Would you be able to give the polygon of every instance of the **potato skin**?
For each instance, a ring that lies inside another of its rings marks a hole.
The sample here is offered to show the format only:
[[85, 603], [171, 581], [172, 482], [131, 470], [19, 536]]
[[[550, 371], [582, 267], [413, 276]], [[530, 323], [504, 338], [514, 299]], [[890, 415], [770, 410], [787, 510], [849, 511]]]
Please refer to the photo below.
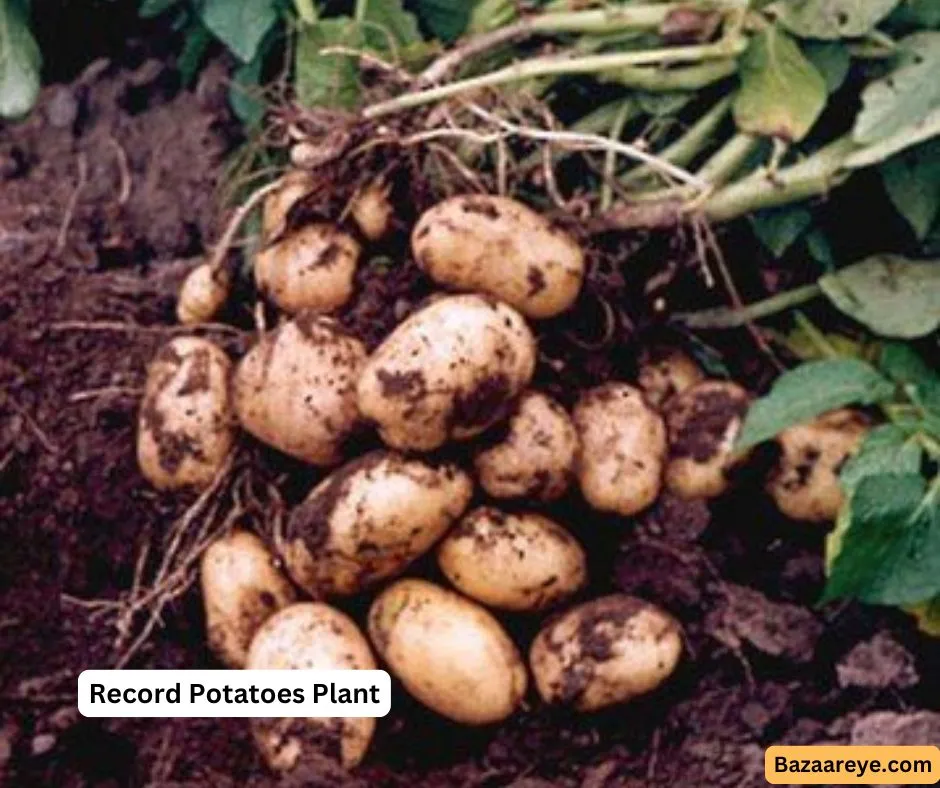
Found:
[[423, 580], [403, 579], [385, 589], [374, 601], [369, 613], [368, 629], [371, 640], [382, 658], [412, 696], [442, 716], [467, 725], [483, 725], [498, 722], [510, 716], [524, 697], [527, 685], [527, 673], [517, 649], [495, 618], [482, 607], [455, 593]]
[[740, 386], [729, 381], [707, 380], [695, 385], [670, 400], [664, 411], [669, 438], [669, 457], [665, 477], [667, 488], [684, 499], [711, 498], [721, 495], [729, 486], [728, 472], [746, 457], [732, 455], [732, 448], [742, 425], [750, 400], [748, 393]]
[[365, 238], [371, 241], [376, 241], [383, 237], [389, 230], [394, 213], [394, 209], [390, 200], [389, 195], [391, 186], [380, 178], [370, 183], [354, 198], [350, 211], [352, 218]]
[[569, 705], [578, 710], [588, 712], [624, 702], [655, 689], [673, 672], [681, 656], [683, 646], [680, 626], [672, 616], [648, 602], [631, 596], [617, 594], [603, 597], [573, 608], [547, 624], [534, 639], [530, 652], [530, 664], [538, 693], [545, 702]]
[[438, 561], [443, 574], [460, 592], [490, 607], [516, 611], [531, 611], [551, 606], [572, 595], [584, 585], [587, 577], [585, 553], [573, 536], [556, 522], [536, 513], [507, 514], [493, 507], [483, 506], [469, 512], [445, 538], [438, 549]]
[[661, 488], [661, 479], [666, 450], [666, 432], [662, 417], [647, 404], [639, 390], [626, 383], [607, 383], [584, 393], [574, 409], [573, 420], [581, 442], [577, 465], [577, 472], [582, 492], [588, 503], [598, 510], [613, 512], [626, 516], [638, 513], [654, 502]]
[[257, 289], [281, 309], [292, 314], [308, 309], [321, 313], [329, 313], [342, 307], [353, 295], [353, 282], [361, 250], [359, 243], [350, 235], [330, 224], [321, 222], [307, 225], [293, 231], [259, 252], [253, 265]]
[[287, 229], [287, 221], [290, 211], [297, 202], [309, 194], [312, 188], [312, 179], [309, 173], [295, 168], [286, 174], [282, 185], [265, 198], [262, 208], [262, 236], [265, 243], [269, 243], [281, 235]]
[[472, 481], [466, 473], [452, 465], [434, 466], [385, 451], [375, 451], [343, 466], [321, 482], [290, 516], [279, 550], [293, 579], [312, 596], [353, 594], [378, 581], [398, 573], [433, 545], [465, 509], [472, 494]]
[[554, 501], [566, 492], [572, 479], [579, 446], [578, 434], [571, 419], [562, 406], [547, 395], [530, 390], [521, 397], [516, 411], [509, 421], [508, 432], [504, 440], [478, 454], [475, 458], [475, 466], [481, 486], [493, 498], [524, 497], [544, 501]]
[[433, 450], [450, 439], [461, 440], [475, 436], [500, 419], [533, 376], [536, 362], [536, 342], [524, 320], [515, 310], [501, 303], [474, 294], [444, 297], [428, 304], [401, 323], [371, 355], [358, 381], [358, 405], [363, 416], [375, 423], [386, 446], [404, 450]]
[[333, 321], [308, 312], [304, 312], [264, 337], [249, 351], [237, 366], [233, 385], [235, 409], [243, 428], [260, 440], [288, 454], [315, 465], [328, 466], [340, 461], [342, 444], [355, 427], [358, 416], [355, 394], [355, 385], [366, 358], [365, 348], [359, 340], [346, 333]]
[[646, 399], [653, 407], [661, 409], [669, 399], [704, 380], [705, 376], [700, 367], [684, 352], [675, 348], [653, 348], [645, 354], [641, 360], [638, 378], [638, 384]]
[[183, 282], [178, 299], [177, 308], [177, 318], [182, 325], [194, 325], [209, 321], [217, 314], [227, 300], [230, 289], [230, 275], [223, 269], [214, 270], [208, 263], [203, 263], [194, 268]]
[[509, 198], [487, 195], [465, 195], [446, 199], [424, 213], [412, 232], [412, 250], [417, 264], [435, 281], [453, 289], [486, 293], [511, 305], [528, 317], [537, 319], [555, 316], [567, 310], [577, 298], [583, 281], [585, 266], [583, 251], [574, 239], [523, 204]]
[[244, 668], [250, 643], [256, 632], [271, 615], [292, 603], [296, 595], [290, 583], [275, 567], [274, 558], [260, 538], [248, 531], [235, 531], [216, 540], [203, 553], [200, 566], [200, 578], [209, 646], [222, 662], [233, 668]]
[[234, 420], [229, 392], [230, 360], [222, 350], [208, 340], [192, 337], [179, 337], [160, 348], [148, 370], [138, 423], [137, 458], [143, 475], [157, 488], [167, 490], [189, 487], [201, 488], [209, 485], [220, 469], [234, 442], [235, 435]]
[[[292, 605], [280, 611], [267, 620], [252, 640], [246, 664], [248, 670], [303, 670], [376, 669], [376, 663], [367, 641], [355, 623], [345, 614], [322, 603], [306, 602]], [[375, 718], [267, 718], [252, 720], [252, 731], [257, 747], [271, 769], [280, 772], [290, 771], [301, 761], [305, 749], [332, 758], [348, 768], [355, 766], [363, 759], [373, 736], [375, 725]]]
[[851, 409], [840, 409], [829, 412], [806, 424], [794, 426], [782, 432], [776, 439], [782, 451], [779, 461], [767, 482], [767, 489], [780, 511], [791, 519], [815, 522], [829, 522], [836, 519], [844, 499], [839, 480], [839, 472], [846, 461], [857, 452], [870, 428], [870, 421], [861, 413]]

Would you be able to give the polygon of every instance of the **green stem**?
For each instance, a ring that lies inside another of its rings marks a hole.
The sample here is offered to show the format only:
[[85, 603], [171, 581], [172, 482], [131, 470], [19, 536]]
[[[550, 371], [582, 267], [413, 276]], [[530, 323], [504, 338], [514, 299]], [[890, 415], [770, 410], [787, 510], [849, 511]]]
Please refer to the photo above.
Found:
[[[600, 199], [601, 210], [608, 210], [613, 200], [613, 181], [615, 177], [617, 158], [616, 150], [610, 149], [606, 152], [604, 170], [604, 178], [601, 186]], [[620, 141], [625, 126], [634, 112], [633, 101], [627, 98], [623, 103], [610, 128], [610, 139]]]
[[752, 322], [771, 316], [800, 305], [821, 295], [822, 291], [818, 284], [814, 283], [780, 293], [737, 309], [725, 307], [675, 315], [675, 318], [689, 328], [698, 329], [727, 329], [740, 327]]
[[731, 57], [688, 67], [667, 70], [651, 67], [628, 67], [598, 76], [604, 81], [617, 84], [625, 87], [653, 92], [696, 91], [734, 75], [738, 68], [737, 61]]
[[356, 0], [354, 11], [354, 20], [360, 23], [364, 21], [368, 10], [369, 0]]
[[794, 315], [794, 320], [796, 324], [807, 336], [810, 341], [824, 358], [831, 359], [835, 359], [839, 358], [841, 354], [831, 343], [827, 338], [801, 311], [797, 310]]
[[294, 7], [299, 19], [305, 24], [312, 25], [317, 21], [317, 12], [313, 0], [294, 0]]
[[751, 134], [737, 133], [711, 157], [706, 162], [696, 174], [703, 180], [715, 187], [723, 186], [738, 172], [760, 143], [760, 138]]

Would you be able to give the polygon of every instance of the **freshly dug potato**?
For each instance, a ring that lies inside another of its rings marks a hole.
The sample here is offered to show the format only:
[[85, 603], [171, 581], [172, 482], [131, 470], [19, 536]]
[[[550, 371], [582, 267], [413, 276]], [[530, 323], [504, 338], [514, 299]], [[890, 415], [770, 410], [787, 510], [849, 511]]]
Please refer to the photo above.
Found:
[[345, 304], [353, 294], [353, 281], [361, 250], [360, 245], [353, 237], [329, 223], [313, 223], [295, 230], [261, 251], [255, 259], [254, 268], [257, 289], [281, 309], [292, 314], [308, 309], [321, 313], [332, 312]]
[[592, 711], [626, 701], [655, 689], [672, 673], [679, 661], [683, 648], [680, 626], [672, 616], [649, 602], [630, 596], [618, 594], [600, 598], [571, 609], [545, 626], [534, 640], [530, 652], [530, 663], [538, 694], [548, 703], [567, 704], [581, 711]]
[[509, 306], [478, 295], [459, 295], [437, 299], [402, 322], [371, 355], [358, 381], [358, 405], [363, 416], [376, 423], [384, 443], [396, 449], [431, 450], [439, 447], [449, 439], [466, 439], [478, 434], [504, 416], [516, 396], [527, 386], [534, 372], [536, 360], [535, 339], [521, 316]]
[[781, 512], [792, 519], [820, 522], [834, 521], [844, 500], [839, 480], [839, 472], [846, 461], [857, 452], [870, 428], [869, 420], [857, 410], [839, 409], [822, 415], [810, 423], [794, 426], [782, 432], [777, 439], [781, 449], [779, 463], [768, 480], [767, 489]]
[[[367, 641], [355, 623], [345, 614], [322, 603], [308, 602], [291, 605], [270, 617], [257, 633], [251, 643], [245, 668], [252, 670], [372, 670], [377, 666]], [[374, 733], [375, 718], [268, 718], [252, 720], [252, 731], [257, 747], [270, 768], [279, 772], [291, 771], [303, 758], [305, 751], [335, 759], [349, 769], [363, 759]]]
[[608, 383], [584, 393], [574, 409], [573, 419], [581, 444], [577, 465], [577, 472], [582, 492], [588, 503], [598, 510], [614, 512], [626, 516], [636, 514], [654, 502], [661, 488], [661, 478], [666, 452], [666, 433], [662, 418], [647, 404], [639, 390], [624, 383]]
[[386, 588], [374, 601], [369, 613], [368, 629], [370, 637], [381, 657], [411, 695], [435, 712], [462, 724], [481, 725], [499, 722], [512, 714], [523, 698], [527, 685], [526, 669], [516, 648], [495, 618], [483, 608], [459, 595], [423, 580], [403, 579]]
[[157, 488], [166, 490], [187, 487], [204, 488], [213, 480], [231, 449], [235, 436], [235, 425], [229, 393], [230, 360], [222, 350], [208, 340], [194, 337], [180, 337], [163, 346], [148, 369], [138, 426], [137, 457], [143, 475]]
[[390, 186], [381, 179], [377, 179], [365, 187], [355, 198], [351, 207], [351, 215], [354, 221], [364, 236], [371, 241], [379, 240], [388, 232], [394, 213], [394, 209], [389, 198]]
[[481, 485], [488, 494], [495, 498], [525, 497], [543, 501], [552, 501], [565, 493], [574, 475], [574, 468], [579, 444], [577, 432], [570, 418], [562, 406], [548, 396], [531, 390], [521, 397], [516, 412], [510, 419], [508, 432], [504, 440], [478, 454], [475, 459], [475, 466]]
[[492, 507], [485, 506], [472, 510], [445, 538], [438, 549], [438, 560], [442, 572], [459, 591], [488, 606], [515, 611], [528, 611], [548, 607], [573, 594], [583, 586], [587, 578], [586, 559], [583, 549], [568, 531], [550, 519], [535, 513], [508, 514]]
[[523, 204], [505, 197], [470, 195], [450, 198], [439, 203], [424, 213], [412, 232], [412, 250], [417, 263], [435, 282], [454, 289], [487, 293], [511, 305], [530, 318], [548, 318], [562, 313], [573, 304], [580, 291], [585, 271], [584, 253], [575, 239]]
[[340, 461], [342, 444], [354, 428], [358, 417], [356, 405], [355, 386], [366, 357], [365, 348], [359, 340], [347, 334], [334, 321], [303, 311], [295, 319], [284, 324], [264, 337], [246, 354], [237, 367], [233, 384], [235, 410], [244, 429], [262, 441], [288, 454], [315, 465], [327, 466]]
[[696, 363], [684, 352], [675, 348], [654, 348], [644, 354], [641, 360], [638, 378], [638, 384], [648, 402], [660, 410], [669, 399], [704, 380], [704, 373]]
[[258, 537], [247, 531], [236, 531], [218, 539], [207, 548], [201, 559], [200, 577], [209, 646], [222, 662], [233, 668], [244, 668], [249, 645], [256, 632], [271, 615], [292, 603], [295, 598], [293, 587], [275, 566], [273, 556]]
[[667, 488], [684, 499], [711, 498], [721, 495], [729, 485], [728, 472], [747, 457], [733, 454], [732, 449], [741, 427], [749, 404], [749, 394], [741, 387], [729, 381], [708, 380], [689, 388], [669, 401], [664, 411], [669, 437], [669, 456], [665, 477]]
[[183, 282], [177, 304], [177, 318], [182, 325], [191, 325], [207, 322], [215, 316], [227, 300], [230, 289], [230, 277], [227, 271], [221, 268], [215, 270], [206, 262], [193, 269]]
[[375, 582], [398, 573], [435, 543], [465, 509], [472, 494], [472, 481], [466, 473], [451, 464], [437, 467], [385, 451], [376, 451], [345, 465], [322, 481], [291, 514], [279, 550], [293, 579], [312, 596], [355, 593]]
[[297, 202], [309, 194], [313, 186], [311, 175], [306, 171], [295, 169], [285, 175], [283, 184], [265, 198], [262, 208], [262, 237], [265, 243], [269, 243], [282, 234], [287, 226], [287, 219], [290, 211]]

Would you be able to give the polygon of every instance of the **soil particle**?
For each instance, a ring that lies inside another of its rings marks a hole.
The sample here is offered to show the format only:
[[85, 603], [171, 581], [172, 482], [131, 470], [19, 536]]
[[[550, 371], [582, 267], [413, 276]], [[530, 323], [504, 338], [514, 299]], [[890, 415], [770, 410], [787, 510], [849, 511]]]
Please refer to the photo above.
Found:
[[747, 399], [743, 396], [737, 396], [722, 388], [704, 391], [696, 387], [681, 395], [672, 399], [667, 406], [665, 415], [670, 439], [670, 456], [674, 458], [690, 457], [696, 462], [704, 463], [713, 458], [723, 444], [729, 424], [734, 420], [742, 418], [747, 409]]
[[483, 198], [476, 198], [470, 197], [463, 200], [460, 208], [466, 213], [479, 215], [491, 220], [497, 220], [501, 217], [500, 213], [490, 200]]
[[529, 288], [527, 295], [530, 297], [535, 297], [545, 289], [547, 285], [544, 273], [538, 266], [530, 265], [527, 270], [527, 281]]
[[940, 713], [925, 710], [912, 713], [899, 713], [891, 711], [879, 711], [865, 715], [854, 722], [851, 731], [851, 744], [871, 746], [884, 745], [921, 745], [940, 742]]
[[403, 399], [410, 402], [419, 401], [427, 395], [427, 383], [424, 373], [418, 369], [405, 372], [385, 369], [377, 369], [376, 374], [384, 398]]
[[502, 374], [493, 374], [486, 378], [468, 392], [461, 392], [455, 397], [452, 415], [452, 425], [460, 427], [475, 427], [490, 423], [506, 405], [511, 391], [511, 386], [507, 377]]
[[843, 687], [855, 686], [873, 689], [906, 688], [916, 685], [919, 680], [912, 655], [888, 634], [880, 631], [873, 639], [858, 644], [837, 664], [836, 669], [839, 685]]

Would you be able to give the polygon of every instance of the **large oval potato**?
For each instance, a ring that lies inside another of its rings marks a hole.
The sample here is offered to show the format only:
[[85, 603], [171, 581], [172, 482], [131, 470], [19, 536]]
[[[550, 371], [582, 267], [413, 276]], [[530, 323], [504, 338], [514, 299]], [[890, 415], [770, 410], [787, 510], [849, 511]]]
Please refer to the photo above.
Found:
[[666, 484], [671, 491], [686, 499], [718, 497], [729, 487], [728, 472], [747, 457], [733, 453], [733, 447], [741, 428], [750, 400], [748, 393], [739, 385], [728, 381], [708, 380], [695, 385], [668, 401], [664, 413], [669, 437], [669, 456], [665, 476]]
[[412, 232], [412, 249], [417, 264], [436, 282], [455, 289], [487, 293], [509, 304], [530, 318], [548, 318], [562, 313], [572, 305], [579, 294], [585, 271], [584, 253], [574, 239], [523, 204], [505, 197], [480, 195], [455, 196], [439, 203], [424, 213]]
[[652, 347], [644, 353], [640, 363], [638, 378], [638, 384], [648, 402], [655, 407], [661, 409], [669, 399], [704, 380], [704, 374], [700, 367], [684, 352], [675, 348]]
[[491, 507], [485, 506], [472, 510], [443, 540], [438, 551], [438, 561], [443, 574], [462, 593], [491, 607], [517, 611], [536, 610], [550, 606], [572, 595], [584, 585], [587, 577], [585, 553], [574, 537], [554, 521], [535, 513], [508, 514]]
[[[309, 602], [293, 604], [270, 617], [256, 634], [250, 646], [246, 666], [250, 670], [374, 670], [376, 666], [370, 647], [357, 626], [347, 615], [322, 603]], [[268, 718], [252, 720], [252, 730], [256, 745], [270, 768], [279, 772], [289, 771], [302, 762], [306, 753], [332, 758], [348, 768], [357, 765], [364, 757], [374, 733], [375, 718]]]
[[191, 486], [198, 488], [209, 485], [221, 468], [234, 442], [235, 424], [229, 393], [230, 360], [226, 354], [209, 340], [193, 337], [179, 337], [164, 345], [148, 368], [138, 425], [137, 456], [142, 473], [156, 488], [168, 490]]
[[310, 173], [300, 169], [294, 169], [285, 174], [282, 185], [265, 198], [262, 208], [262, 236], [265, 243], [269, 243], [282, 234], [287, 227], [287, 222], [291, 209], [302, 199], [308, 195], [313, 187], [313, 180]]
[[603, 597], [571, 609], [545, 626], [534, 640], [530, 652], [530, 663], [537, 690], [545, 702], [567, 704], [581, 711], [590, 711], [625, 702], [658, 687], [674, 670], [682, 653], [681, 627], [674, 618], [654, 605], [634, 597], [618, 594]]
[[574, 409], [573, 418], [581, 443], [577, 466], [577, 472], [582, 492], [587, 502], [597, 509], [629, 516], [641, 511], [654, 502], [660, 490], [662, 473], [667, 448], [665, 426], [659, 414], [648, 405], [639, 390], [625, 383], [608, 383], [584, 393]]
[[334, 321], [304, 312], [264, 337], [246, 354], [237, 367], [233, 385], [235, 409], [243, 428], [260, 440], [288, 454], [315, 465], [330, 465], [339, 461], [343, 443], [355, 427], [358, 416], [356, 404], [355, 385], [366, 359], [366, 349], [359, 340], [346, 333]]
[[368, 632], [379, 654], [411, 695], [435, 712], [463, 724], [481, 725], [499, 722], [513, 713], [525, 694], [527, 683], [526, 669], [515, 646], [495, 618], [483, 608], [459, 595], [423, 580], [405, 578], [388, 587], [375, 599], [369, 613]]
[[390, 452], [376, 451], [345, 465], [322, 481], [291, 514], [279, 550], [293, 579], [311, 595], [352, 594], [377, 581], [396, 574], [431, 547], [465, 509], [472, 494], [472, 481], [466, 473], [451, 464], [437, 467]]
[[792, 519], [820, 522], [835, 521], [844, 500], [838, 474], [847, 460], [857, 452], [870, 428], [870, 421], [861, 413], [851, 409], [840, 409], [824, 414], [811, 422], [786, 429], [776, 438], [782, 452], [778, 464], [768, 480], [767, 489], [781, 512]]
[[332, 312], [344, 305], [353, 294], [353, 282], [361, 250], [359, 243], [349, 234], [328, 223], [321, 222], [307, 225], [293, 231], [258, 253], [253, 267], [257, 289], [281, 309], [292, 314], [307, 309], [322, 313]]
[[203, 554], [200, 566], [200, 577], [209, 646], [222, 662], [233, 668], [244, 668], [250, 643], [256, 632], [271, 615], [292, 603], [295, 598], [294, 588], [275, 566], [273, 556], [257, 536], [247, 531], [235, 531], [214, 541]]
[[534, 372], [536, 360], [535, 339], [522, 317], [510, 307], [479, 295], [460, 295], [436, 299], [401, 323], [371, 355], [358, 382], [358, 404], [362, 415], [376, 423], [383, 441], [395, 449], [434, 450], [450, 439], [465, 439], [478, 434], [504, 416], [514, 398], [527, 386]]
[[546, 395], [531, 390], [521, 397], [516, 411], [510, 419], [506, 437], [498, 443], [479, 453], [475, 459], [475, 466], [481, 486], [491, 496], [497, 498], [525, 497], [543, 501], [555, 500], [566, 492], [573, 477], [579, 442], [577, 432], [569, 416], [561, 405]]

